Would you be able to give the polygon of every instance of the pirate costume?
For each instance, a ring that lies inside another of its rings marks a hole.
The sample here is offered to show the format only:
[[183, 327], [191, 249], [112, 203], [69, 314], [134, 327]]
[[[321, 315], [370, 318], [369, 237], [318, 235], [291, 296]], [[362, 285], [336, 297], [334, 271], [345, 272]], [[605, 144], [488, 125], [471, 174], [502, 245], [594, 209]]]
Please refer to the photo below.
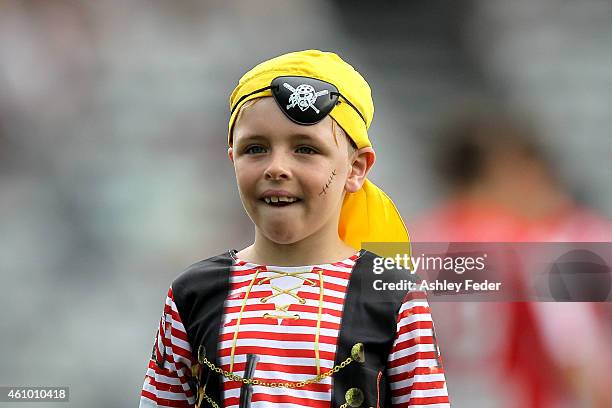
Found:
[[[356, 407], [450, 407], [447, 390], [425, 293], [411, 291], [373, 291], [373, 281], [381, 277], [372, 273], [375, 254], [362, 248], [348, 258], [334, 263], [304, 266], [275, 266], [250, 263], [239, 259], [233, 250], [194, 264], [174, 280], [169, 290], [141, 395], [141, 407]], [[260, 64], [243, 76], [231, 97], [228, 142], [231, 147], [233, 126], [241, 106], [250, 99], [272, 96], [289, 119], [301, 125], [315, 124], [329, 114], [346, 132], [359, 149], [371, 145], [367, 133], [374, 111], [370, 88], [361, 75], [333, 53], [310, 50], [283, 55]], [[339, 235], [349, 245], [359, 249], [363, 242], [409, 242], [406, 230], [393, 202], [376, 186], [367, 179], [360, 191], [346, 195], [340, 215]], [[405, 281], [415, 278], [404, 270], [385, 271], [385, 280]]]

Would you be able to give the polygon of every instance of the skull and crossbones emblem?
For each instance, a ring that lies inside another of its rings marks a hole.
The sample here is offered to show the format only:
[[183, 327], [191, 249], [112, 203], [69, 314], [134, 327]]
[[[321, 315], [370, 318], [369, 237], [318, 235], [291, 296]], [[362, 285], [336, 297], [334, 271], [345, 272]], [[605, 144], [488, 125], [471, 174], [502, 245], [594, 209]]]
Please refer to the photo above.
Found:
[[319, 109], [314, 105], [318, 97], [329, 94], [329, 90], [316, 91], [315, 88], [307, 84], [302, 84], [295, 88], [293, 88], [289, 83], [283, 83], [283, 86], [292, 92], [288, 101], [289, 103], [286, 108], [288, 110], [296, 106], [300, 108], [302, 112], [305, 111], [309, 108], [312, 108], [318, 115]]

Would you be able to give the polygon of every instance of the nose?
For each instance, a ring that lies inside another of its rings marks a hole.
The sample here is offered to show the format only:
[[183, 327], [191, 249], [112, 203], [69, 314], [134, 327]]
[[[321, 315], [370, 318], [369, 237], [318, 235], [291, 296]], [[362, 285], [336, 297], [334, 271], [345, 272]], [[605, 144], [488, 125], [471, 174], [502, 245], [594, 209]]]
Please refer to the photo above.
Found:
[[275, 152], [270, 155], [270, 160], [265, 170], [264, 175], [266, 180], [281, 180], [290, 178], [290, 173], [288, 160], [282, 152]]

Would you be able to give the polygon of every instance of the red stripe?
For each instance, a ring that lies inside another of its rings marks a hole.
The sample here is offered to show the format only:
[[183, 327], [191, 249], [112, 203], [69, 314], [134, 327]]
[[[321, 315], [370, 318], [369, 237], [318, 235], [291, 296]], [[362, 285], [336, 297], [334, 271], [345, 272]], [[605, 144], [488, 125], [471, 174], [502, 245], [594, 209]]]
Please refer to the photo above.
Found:
[[415, 367], [414, 369], [406, 371], [396, 374], [388, 376], [389, 381], [392, 383], [398, 382], [404, 380], [410, 379], [417, 375], [443, 374], [444, 372], [442, 367]]
[[[343, 285], [329, 282], [324, 282], [324, 288], [329, 290], [333, 290], [341, 293], [345, 293], [348, 285], [348, 280], [346, 280], [346, 284]], [[249, 280], [241, 281], [240, 282], [232, 281], [231, 292], [239, 291], [238, 290], [251, 285], [252, 279]], [[266, 276], [256, 278], [253, 285], [253, 289], [251, 293], [256, 292], [255, 288], [260, 287], [260, 281], [267, 280], [263, 285], [268, 285], [270, 280], [274, 280], [275, 278], [266, 277]], [[315, 277], [311, 277], [310, 280], [314, 280], [317, 288], [319, 286], [318, 279]], [[248, 297], [251, 298], [251, 296]]]
[[[315, 392], [326, 393], [331, 391], [331, 384], [317, 383], [309, 384], [305, 386], [300, 388], [300, 390], [311, 392]], [[227, 381], [224, 385], [225, 391], [236, 389], [240, 389], [243, 383], [236, 381]], [[281, 378], [270, 378], [272, 379], [256, 377], [258, 379], [263, 382], [275, 382], [288, 383], [287, 379]], [[259, 364], [257, 369], [259, 372]]]
[[263, 393], [258, 393], [253, 395], [252, 402], [265, 401], [274, 403], [278, 404], [287, 403], [292, 403], [297, 405], [301, 405], [311, 407], [322, 407], [329, 408], [329, 401], [321, 401], [316, 399], [295, 397], [286, 394], [280, 395], [274, 395]]
[[[326, 277], [333, 277], [335, 278], [349, 280], [352, 266], [344, 264], [339, 263], [333, 266], [341, 268], [346, 268], [346, 271], [341, 271], [326, 269], [323, 270], [323, 275]], [[251, 269], [238, 270], [234, 270], [232, 274], [232, 278], [245, 277], [254, 274], [258, 268], [249, 268]], [[310, 273], [317, 274], [317, 270], [312, 272], [307, 272]], [[305, 274], [301, 276], [306, 277]], [[269, 272], [268, 270], [263, 272]]]
[[171, 362], [175, 363], [177, 369], [184, 367], [188, 369], [190, 368], [184, 363], [180, 361], [175, 361], [172, 355], [177, 355], [184, 358], [193, 364], [195, 360], [192, 355], [191, 351], [182, 348], [174, 344], [173, 344], [171, 348], [172, 354], [167, 354], [166, 359]]
[[[343, 304], [344, 302], [344, 298], [342, 297], [337, 297], [329, 295], [324, 295], [323, 297], [323, 301], [327, 303]], [[312, 293], [299, 291], [299, 296], [310, 300], [319, 300], [319, 294], [317, 293]]]
[[[260, 317], [243, 317], [241, 320], [241, 326], [250, 325], [266, 325], [272, 328], [278, 328], [277, 319], [273, 319]], [[316, 320], [299, 318], [295, 320], [288, 319], [284, 319], [281, 325], [285, 326], [316, 327]], [[340, 324], [322, 320], [320, 328], [339, 330]], [[232, 320], [224, 324], [224, 327], [232, 327], [237, 325], [237, 318]]]
[[337, 264], [336, 267], [343, 267], [347, 269], [346, 271], [340, 271], [334, 270], [324, 269], [324, 274], [323, 272], [324, 277], [332, 277], [345, 280], [348, 282], [348, 281], [350, 279], [351, 271], [350, 269], [353, 267], [347, 265], [341, 264]]
[[[250, 269], [238, 270], [233, 270], [232, 273], [232, 277], [242, 277], [254, 274], [257, 270], [257, 268], [248, 268]], [[245, 266], [243, 265], [237, 265], [240, 266]]]
[[389, 362], [388, 367], [391, 368], [397, 367], [408, 364], [414, 362], [418, 360], [430, 359], [434, 360], [437, 354], [433, 351], [427, 352], [416, 352], [410, 355], [406, 356], [390, 361]]
[[[445, 403], [449, 403], [449, 399], [448, 396], [437, 396], [433, 397], [429, 397], [411, 398], [409, 402], [404, 404], [399, 404], [398, 407], [409, 407], [415, 405], [428, 405]], [[394, 407], [395, 408], [395, 404]]]
[[169, 363], [174, 364], [178, 374], [177, 378], [181, 379], [181, 382], [185, 383], [184, 377], [183, 379], [182, 372], [185, 371], [189, 372], [190, 368], [191, 367], [189, 367], [181, 361], [175, 361], [172, 355], [168, 354], [165, 358]]
[[[247, 312], [263, 311], [274, 312], [275, 310], [275, 305], [271, 302], [267, 303], [250, 304], [245, 307], [244, 311]], [[306, 312], [316, 314], [318, 313], [318, 307], [316, 306], [309, 305], [291, 304], [288, 309], [288, 312], [295, 311]], [[239, 313], [241, 309], [241, 306], [229, 306], [225, 308], [225, 314], [228, 315], [232, 313]], [[341, 311], [336, 310], [328, 308], [323, 308], [322, 312], [332, 315], [332, 316], [341, 317], [342, 313]]]
[[[295, 349], [280, 349], [271, 347], [253, 346], [239, 346], [235, 348], [235, 355], [241, 355], [252, 354], [294, 358], [314, 358], [314, 350], [306, 349], [307, 350]], [[322, 359], [334, 360], [335, 354], [334, 352], [323, 351], [319, 351], [319, 357]], [[231, 355], [231, 348], [230, 347], [219, 350], [218, 357], [227, 357]]]
[[402, 326], [398, 332], [397, 336], [399, 337], [400, 335], [411, 332], [412, 331], [418, 329], [432, 329], [433, 331], [433, 325], [432, 321], [417, 321], [406, 325]]
[[[277, 404], [294, 404], [305, 407], [322, 408], [329, 408], [330, 404], [329, 400], [324, 401], [306, 398], [293, 397], [289, 395], [274, 395], [263, 393], [254, 393], [252, 397], [252, 402], [264, 401]], [[232, 397], [225, 400], [225, 406], [230, 406], [232, 405], [239, 406], [239, 397]]]
[[151, 393], [143, 389], [141, 393], [142, 396], [147, 398], [151, 400], [159, 406], [175, 407], [182, 408], [193, 408], [193, 405], [189, 404], [187, 400], [173, 400], [165, 399], [158, 397]]
[[[271, 363], [259, 362], [257, 365], [257, 371], [273, 371], [284, 372], [299, 375], [310, 375], [312, 376], [317, 375], [316, 368], [315, 366], [293, 365], [284, 365], [275, 363]], [[237, 373], [245, 372], [244, 371], [246, 365], [245, 361], [240, 363], [235, 363], [233, 366], [233, 371]], [[224, 371], [229, 371], [230, 365], [228, 364], [222, 364], [221, 367]], [[326, 371], [330, 368], [321, 367], [321, 371]]]
[[404, 310], [400, 313], [399, 319], [400, 318], [401, 319], [406, 318], [412, 315], [419, 314], [425, 314], [429, 315], [430, 313], [430, 308], [425, 306], [413, 306], [409, 308]]
[[[146, 376], [149, 380], [150, 385], [154, 387], [158, 391], [170, 392], [173, 393], [178, 394], [177, 397], [186, 396], [190, 397], [195, 395], [191, 389], [185, 390], [182, 385], [170, 384], [158, 381], [154, 378], [150, 376]], [[168, 377], [172, 377], [171, 375], [167, 375]], [[160, 373], [164, 375], [164, 373]]]
[[396, 344], [392, 349], [392, 353], [412, 347], [421, 344], [434, 344], [433, 337], [427, 336], [422, 336], [402, 341]]
[[[260, 291], [254, 290], [249, 293], [249, 299], [260, 299], [269, 296], [273, 294], [271, 290]], [[328, 295], [323, 295], [323, 301], [338, 304], [343, 304], [345, 298]], [[314, 293], [299, 291], [298, 295], [303, 298], [318, 301], [320, 295], [318, 293]], [[244, 300], [246, 293], [240, 293], [238, 294], [233, 294], [228, 297], [228, 299], [235, 300]], [[247, 305], [248, 308], [252, 305]]]
[[354, 264], [349, 265], [349, 264], [342, 262], [337, 262], [333, 264], [334, 266], [339, 267], [348, 268], [352, 269], [354, 265]]
[[[240, 330], [238, 337], [240, 339], [249, 339], [272, 340], [296, 342], [315, 342], [315, 334], [306, 334], [298, 333], [294, 334], [286, 333], [255, 331], [244, 331]], [[329, 336], [319, 335], [319, 341], [320, 343], [336, 345], [337, 341], [337, 338], [333, 336]], [[233, 340], [234, 333], [232, 332], [222, 333], [220, 337], [220, 341], [224, 341]]]
[[407, 292], [403, 300], [403, 303], [407, 303], [412, 300], [427, 300], [427, 296], [425, 292], [421, 291], [411, 291]]
[[420, 382], [418, 381], [413, 383], [413, 385], [409, 387], [405, 387], [394, 390], [392, 390], [392, 397], [399, 397], [403, 395], [407, 395], [411, 393], [411, 390], [440, 390], [444, 389], [445, 381], [429, 382]]

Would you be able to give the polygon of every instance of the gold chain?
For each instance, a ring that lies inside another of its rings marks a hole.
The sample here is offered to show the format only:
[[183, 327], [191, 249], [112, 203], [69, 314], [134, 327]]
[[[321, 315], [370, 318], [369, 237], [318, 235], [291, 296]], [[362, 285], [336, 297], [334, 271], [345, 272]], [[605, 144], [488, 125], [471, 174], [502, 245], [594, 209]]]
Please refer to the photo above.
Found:
[[203, 391], [201, 391], [203, 394], [203, 398], [214, 408], [220, 408], [218, 404], [209, 396]]
[[212, 370], [231, 380], [243, 383], [249, 385], [256, 385], [274, 388], [290, 388], [288, 389], [300, 388], [310, 384], [317, 383], [324, 379], [341, 370], [353, 361], [352, 357], [349, 357], [341, 363], [335, 366], [331, 369], [321, 374], [303, 381], [295, 382], [266, 382], [261, 380], [255, 379], [244, 378], [232, 372], [225, 371], [211, 363], [205, 356], [202, 361]]

